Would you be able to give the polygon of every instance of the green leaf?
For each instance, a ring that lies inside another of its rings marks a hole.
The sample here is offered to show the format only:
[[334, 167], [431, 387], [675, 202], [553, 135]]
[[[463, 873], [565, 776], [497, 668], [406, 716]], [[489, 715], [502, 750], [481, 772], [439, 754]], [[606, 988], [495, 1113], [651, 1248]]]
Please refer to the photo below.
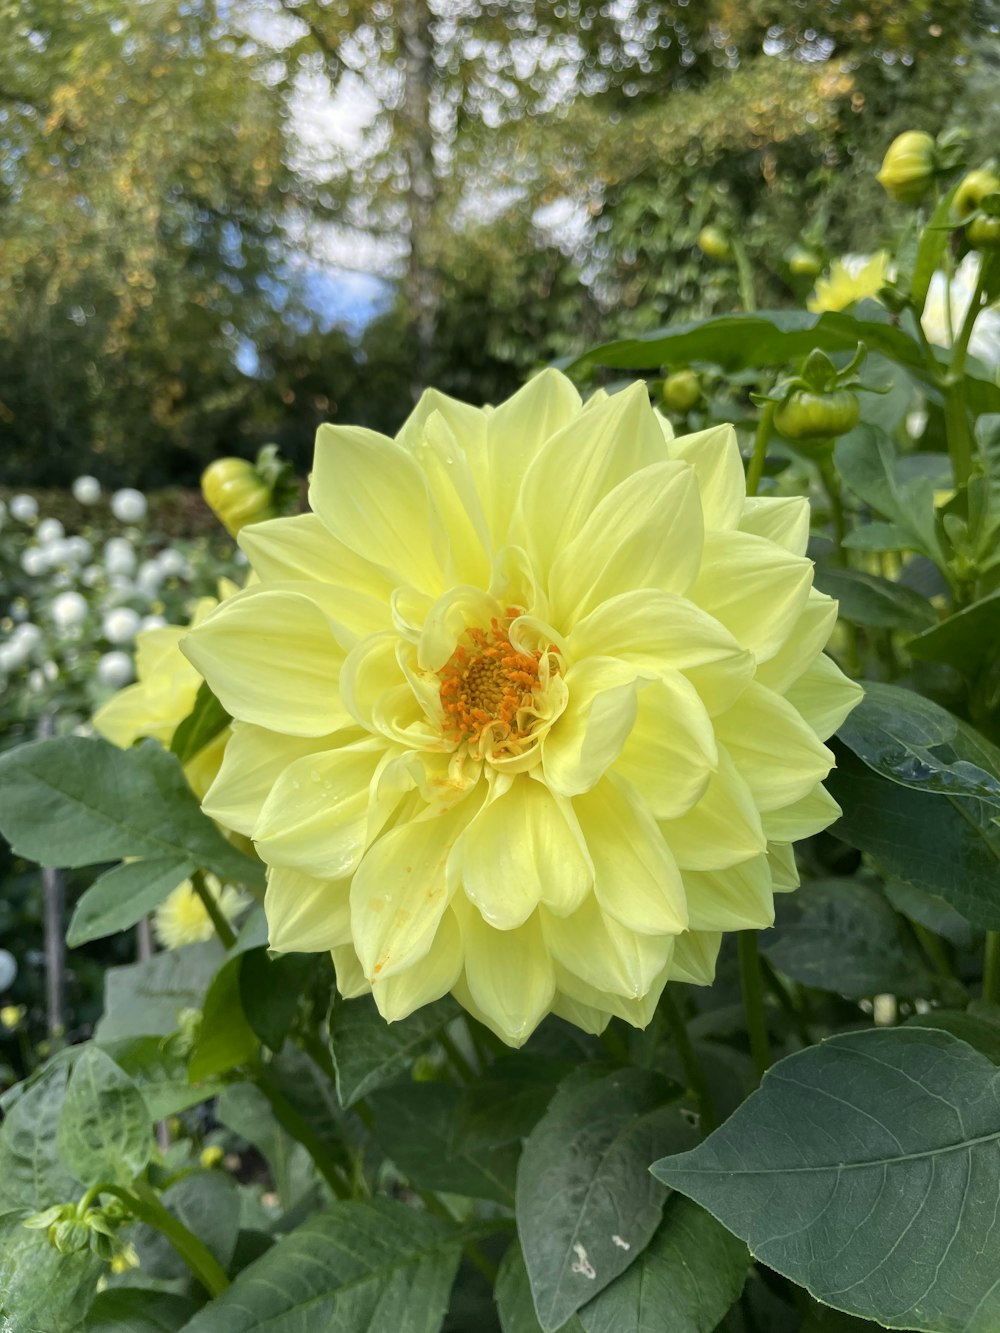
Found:
[[[853, 352], [859, 342], [897, 364], [927, 387], [931, 398], [939, 394], [916, 338], [897, 325], [892, 314], [874, 302], [867, 301], [858, 304], [855, 313], [839, 312], [812, 313], [800, 310], [757, 311], [750, 314], [726, 315], [658, 330], [637, 338], [622, 339], [593, 348], [569, 364], [572, 369], [594, 364], [620, 369], [658, 371], [664, 365], [684, 365], [704, 360], [731, 372], [754, 367], [786, 366], [803, 358], [816, 348], [828, 353]], [[974, 414], [1000, 411], [1000, 388], [987, 378], [967, 377], [968, 404]]]
[[952, 187], [939, 199], [927, 224], [920, 233], [920, 240], [910, 286], [910, 294], [918, 316], [923, 312], [933, 274], [942, 264], [944, 254], [953, 233], [952, 203], [956, 187]]
[[560, 1081], [572, 1072], [576, 1065], [524, 1051], [501, 1057], [489, 1066], [482, 1077], [464, 1091], [457, 1112], [458, 1123], [457, 1130], [466, 1150], [473, 1153], [520, 1141], [528, 1135], [547, 1107]]
[[[935, 477], [913, 469], [913, 455], [898, 458], [892, 441], [884, 431], [866, 421], [836, 442], [834, 459], [837, 470], [848, 489], [889, 520], [894, 527], [909, 535], [909, 546], [926, 554], [940, 566], [944, 561], [937, 535], [933, 492], [951, 485], [950, 475]], [[947, 460], [935, 455], [931, 457], [934, 468], [947, 467]], [[892, 546], [877, 549], [904, 549]]]
[[162, 903], [169, 894], [198, 868], [195, 862], [166, 858], [124, 862], [100, 876], [84, 893], [76, 903], [67, 933], [67, 945], [75, 947], [133, 926], [144, 916]]
[[172, 738], [170, 748], [182, 764], [186, 764], [195, 757], [228, 726], [231, 718], [204, 680], [199, 687], [191, 713], [177, 727]]
[[816, 589], [837, 599], [840, 604], [840, 616], [862, 627], [892, 628], [917, 632], [937, 622], [937, 615], [929, 601], [908, 586], [862, 571], [824, 564], [815, 568], [814, 583]]
[[1000, 1023], [988, 1020], [968, 1011], [950, 1010], [936, 1010], [925, 1014], [914, 1014], [905, 1021], [905, 1025], [944, 1031], [964, 1042], [987, 1057], [995, 1065], [1000, 1065]]
[[0, 1327], [7, 1333], [80, 1333], [82, 1321], [99, 1279], [107, 1271], [105, 1263], [88, 1250], [63, 1256], [50, 1244], [44, 1231], [25, 1229], [17, 1216], [0, 1221]]
[[162, 1291], [128, 1287], [106, 1289], [97, 1295], [88, 1312], [84, 1333], [178, 1333], [199, 1308], [198, 1303], [190, 1298]]
[[[499, 1267], [495, 1287], [495, 1301], [503, 1333], [543, 1333], [535, 1312], [528, 1276], [520, 1246], [516, 1241], [509, 1246]], [[561, 1328], [560, 1333], [584, 1333], [578, 1315], [573, 1315]]]
[[844, 548], [880, 552], [893, 552], [914, 549], [914, 542], [909, 533], [892, 523], [878, 521], [867, 523], [848, 533], [842, 543]]
[[945, 663], [955, 668], [971, 679], [1000, 658], [1000, 589], [987, 596], [950, 616], [939, 624], [911, 638], [905, 646], [911, 655], [925, 661]]
[[509, 1142], [499, 1147], [470, 1149], [462, 1142], [458, 1113], [462, 1102], [461, 1089], [441, 1083], [398, 1082], [371, 1096], [369, 1104], [374, 1120], [372, 1131], [379, 1146], [416, 1188], [493, 1200], [510, 1205], [514, 1198], [514, 1187], [519, 1145]]
[[388, 1025], [382, 1018], [370, 997], [349, 1001], [335, 1000], [329, 1016], [329, 1043], [335, 1069], [337, 1090], [342, 1106], [346, 1109], [375, 1089], [398, 1078], [459, 1012], [458, 1005], [448, 996], [418, 1010], [402, 1021]]
[[709, 1213], [684, 1197], [668, 1198], [662, 1222], [645, 1250], [622, 1275], [578, 1312], [585, 1333], [644, 1333], [659, 1326], [669, 1311], [669, 1333], [712, 1333], [742, 1291], [751, 1261], [745, 1245], [724, 1229]]
[[231, 1286], [186, 1324], [182, 1333], [297, 1333], [310, 1329], [335, 1333], [439, 1333], [459, 1259], [463, 1233], [447, 1228], [435, 1219], [392, 1201], [380, 1199], [367, 1203], [342, 1203], [309, 1219], [236, 1277]]
[[253, 1059], [257, 1054], [259, 1042], [243, 1011], [240, 995], [240, 970], [246, 955], [238, 954], [226, 961], [213, 979], [205, 997], [203, 1017], [189, 1062], [189, 1078], [195, 1082], [222, 1073]]
[[61, 1159], [82, 1185], [88, 1186], [103, 1182], [129, 1186], [149, 1161], [152, 1146], [150, 1113], [138, 1088], [105, 1051], [92, 1044], [86, 1047], [75, 1063], [70, 1076], [58, 1123], [57, 1139]]
[[627, 1068], [610, 1072], [592, 1064], [565, 1080], [526, 1142], [518, 1169], [516, 1209], [518, 1229], [539, 1322], [546, 1333], [559, 1329], [571, 1315], [615, 1279], [639, 1256], [659, 1225], [665, 1191], [648, 1173], [648, 1163], [666, 1148], [692, 1142], [696, 1136], [675, 1104], [679, 1086], [649, 1071]]
[[246, 952], [239, 976], [240, 999], [246, 1019], [259, 1039], [273, 1051], [280, 1050], [293, 1024], [301, 997], [319, 966], [319, 956], [315, 954], [283, 954], [270, 958], [265, 947]]
[[981, 941], [980, 933], [943, 898], [900, 880], [889, 878], [884, 885], [885, 896], [898, 912], [962, 949], [975, 948]]
[[[240, 1227], [241, 1203], [236, 1183], [226, 1172], [219, 1170], [197, 1170], [172, 1183], [159, 1197], [165, 1208], [202, 1241], [224, 1270], [228, 1270], [233, 1259]], [[132, 1236], [140, 1261], [140, 1273], [163, 1281], [189, 1277], [189, 1269], [162, 1232], [146, 1224], [135, 1226]]]
[[967, 920], [984, 929], [1000, 928], [1000, 900], [995, 889], [1000, 865], [1000, 830], [990, 817], [994, 808], [977, 801], [921, 792], [879, 776], [838, 740], [832, 744], [838, 763], [824, 783], [844, 813], [830, 831], [868, 855], [887, 874], [943, 898]]
[[104, 1013], [95, 1032], [95, 1039], [101, 1043], [125, 1037], [172, 1034], [178, 1030], [178, 1017], [183, 1010], [201, 1010], [207, 989], [225, 955], [218, 941], [212, 940], [156, 954], [150, 959], [128, 966], [109, 969], [106, 975]]
[[176, 1041], [158, 1036], [139, 1036], [99, 1043], [139, 1088], [153, 1121], [162, 1120], [218, 1095], [223, 1085], [215, 1080], [192, 1084], [188, 1077], [187, 1058]]
[[877, 773], [914, 790], [958, 797], [970, 797], [1000, 809], [1000, 752], [975, 730], [927, 698], [894, 685], [874, 682], [867, 684], [865, 696], [838, 731], [839, 739]]
[[934, 978], [928, 973], [922, 956], [897, 915], [879, 891], [857, 879], [805, 881], [798, 893], [776, 897], [777, 925], [760, 935], [760, 949], [775, 967], [801, 984], [857, 998], [884, 992], [907, 995], [928, 995], [936, 989]]
[[58, 1155], [56, 1137], [60, 1112], [65, 1096], [69, 1072], [65, 1065], [56, 1065], [47, 1070], [23, 1092], [7, 1113], [0, 1130], [0, 1215], [17, 1210], [35, 1212], [57, 1203], [74, 1201], [83, 1192]]
[[19, 854], [46, 866], [74, 867], [129, 858], [191, 862], [222, 877], [249, 883], [262, 884], [260, 864], [228, 843], [210, 819], [204, 815], [186, 781], [178, 758], [150, 739], [124, 751], [101, 739], [70, 736], [20, 745], [0, 756], [0, 828]]
[[986, 1058], [949, 1034], [914, 1027], [841, 1034], [782, 1060], [730, 1120], [694, 1150], [656, 1163], [652, 1169], [657, 1178], [702, 1204], [747, 1244], [755, 1257], [836, 1308], [891, 1327], [937, 1333], [991, 1333], [1000, 1326], [1000, 1297], [994, 1241], [1000, 1182], [1000, 1073]]
[[274, 1183], [283, 1207], [287, 1213], [314, 1188], [317, 1176], [308, 1153], [278, 1122], [265, 1096], [254, 1083], [227, 1083], [219, 1097], [215, 1113], [219, 1122], [257, 1148], [269, 1166]]

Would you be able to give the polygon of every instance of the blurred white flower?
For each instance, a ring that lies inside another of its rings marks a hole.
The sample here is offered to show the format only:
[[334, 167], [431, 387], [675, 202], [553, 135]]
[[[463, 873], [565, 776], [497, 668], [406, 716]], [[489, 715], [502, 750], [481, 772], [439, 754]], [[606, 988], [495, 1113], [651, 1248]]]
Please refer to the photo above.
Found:
[[51, 604], [51, 611], [52, 619], [60, 629], [66, 630], [80, 626], [86, 619], [89, 611], [87, 600], [77, 591], [66, 591], [58, 595]]
[[105, 571], [101, 566], [95, 565], [90, 565], [82, 571], [81, 577], [81, 581], [87, 588], [93, 588], [99, 585], [105, 579]]
[[132, 660], [128, 654], [118, 649], [105, 654], [99, 659], [97, 666], [97, 677], [101, 684], [109, 687], [120, 688], [130, 683], [134, 677], [134, 672]]
[[39, 522], [36, 531], [36, 540], [43, 545], [51, 545], [61, 541], [65, 536], [65, 530], [63, 525], [58, 519], [51, 517], [46, 517]]
[[179, 577], [185, 575], [189, 568], [185, 558], [177, 551], [168, 547], [155, 558], [163, 577]]
[[139, 491], [133, 488], [123, 488], [113, 493], [110, 504], [112, 512], [115, 518], [124, 523], [139, 523], [147, 514], [147, 502], [145, 496]]
[[23, 646], [11, 638], [0, 645], [0, 673], [10, 674], [24, 666], [28, 658], [28, 652]]
[[31, 621], [23, 621], [16, 626], [10, 637], [12, 641], [21, 645], [25, 653], [29, 655], [34, 652], [43, 640], [42, 630]]
[[41, 669], [45, 680], [51, 683], [56, 681], [59, 677], [60, 673], [58, 665], [54, 660], [48, 659], [42, 665]]
[[29, 611], [29, 607], [26, 601], [22, 598], [17, 598], [10, 605], [9, 612], [11, 619], [17, 622], [22, 622], [28, 620]]
[[162, 615], [152, 614], [142, 618], [141, 627], [142, 631], [164, 628], [168, 623]]
[[82, 475], [74, 480], [72, 484], [72, 493], [77, 502], [84, 505], [94, 504], [100, 499], [101, 493], [100, 483], [95, 477], [88, 475]]
[[29, 547], [23, 551], [20, 560], [20, 564], [23, 571], [32, 577], [37, 577], [47, 572], [50, 567], [50, 558], [48, 552], [38, 547]]
[[16, 959], [7, 949], [0, 949], [0, 991], [6, 990], [11, 986], [17, 975], [18, 969]]
[[163, 580], [164, 576], [160, 566], [156, 560], [145, 560], [140, 564], [136, 578], [136, 586], [146, 597], [153, 598], [159, 590]]
[[[925, 333], [932, 344], [943, 347], [950, 347], [952, 342], [948, 329], [947, 306], [948, 283], [944, 272], [936, 271], [932, 277], [921, 321]], [[952, 328], [956, 334], [961, 328], [976, 288], [981, 260], [978, 253], [970, 253], [963, 260], [953, 275], [951, 286]], [[1000, 365], [1000, 308], [988, 307], [978, 317], [969, 345], [970, 352], [993, 370]]]
[[39, 693], [45, 690], [47, 682], [43, 671], [39, 668], [34, 668], [28, 674], [28, 686], [31, 691], [35, 693]]
[[33, 496], [26, 494], [18, 494], [11, 498], [9, 505], [10, 514], [20, 522], [31, 523], [37, 518], [38, 510], [38, 504]]
[[110, 575], [129, 576], [136, 570], [136, 558], [134, 549], [131, 543], [124, 537], [116, 537], [110, 539], [104, 546], [104, 565]]
[[137, 612], [130, 608], [122, 606], [108, 612], [104, 615], [102, 625], [104, 636], [110, 643], [122, 645], [131, 642], [141, 627], [141, 619]]

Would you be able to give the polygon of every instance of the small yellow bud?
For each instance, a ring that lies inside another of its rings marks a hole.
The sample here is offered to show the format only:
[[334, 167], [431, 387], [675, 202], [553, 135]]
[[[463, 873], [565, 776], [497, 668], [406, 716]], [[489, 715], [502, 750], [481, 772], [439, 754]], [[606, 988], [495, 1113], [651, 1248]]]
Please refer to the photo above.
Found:
[[0, 1008], [0, 1023], [9, 1030], [13, 1030], [17, 1028], [22, 1020], [26, 1011], [24, 1006], [12, 1005], [8, 1005]]
[[201, 1152], [199, 1158], [201, 1166], [207, 1169], [211, 1169], [217, 1167], [223, 1160], [224, 1156], [224, 1152], [223, 1148], [217, 1145], [213, 1145], [204, 1148]]
[[732, 253], [730, 243], [727, 237], [719, 228], [712, 226], [707, 226], [700, 231], [697, 240], [698, 246], [706, 256], [719, 260], [725, 260], [730, 258]]
[[201, 487], [204, 499], [232, 536], [236, 536], [243, 526], [275, 517], [271, 488], [263, 481], [253, 463], [240, 458], [226, 457], [215, 460], [202, 474]]
[[967, 173], [958, 186], [953, 199], [952, 208], [955, 216], [960, 219], [979, 208], [985, 196], [1000, 191], [1000, 178], [992, 170], [981, 168]]
[[922, 131], [907, 131], [893, 140], [886, 153], [880, 170], [876, 178], [890, 196], [902, 204], [916, 204], [921, 200], [931, 184], [936, 170], [936, 158], [934, 141], [930, 134]]
[[661, 387], [661, 396], [664, 406], [669, 410], [677, 412], [687, 412], [696, 405], [701, 396], [701, 385], [698, 376], [693, 370], [685, 369], [674, 372], [665, 378]]

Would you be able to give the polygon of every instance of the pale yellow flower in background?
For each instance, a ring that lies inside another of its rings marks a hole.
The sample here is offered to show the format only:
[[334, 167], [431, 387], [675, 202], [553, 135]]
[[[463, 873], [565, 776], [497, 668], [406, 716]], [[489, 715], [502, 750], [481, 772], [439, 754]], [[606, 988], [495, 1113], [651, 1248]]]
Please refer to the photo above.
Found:
[[813, 312], [839, 311], [863, 299], [876, 297], [879, 291], [890, 278], [889, 255], [884, 251], [879, 251], [871, 256], [860, 256], [848, 255], [833, 262], [828, 275], [818, 279], [813, 293], [807, 301], [807, 308]]
[[[196, 892], [190, 880], [184, 880], [153, 913], [153, 930], [158, 941], [165, 949], [173, 949], [211, 939], [214, 933], [213, 923], [201, 899]], [[231, 923], [246, 904], [246, 898], [239, 890], [231, 886], [223, 886], [214, 875], [205, 874], [205, 884], [226, 920]]]
[[826, 827], [840, 812], [821, 784], [834, 759], [823, 743], [861, 696], [822, 650], [836, 619], [836, 603], [813, 590], [805, 499], [746, 497], [742, 463], [731, 426], [673, 440], [641, 384], [583, 403], [567, 378], [547, 370], [497, 409], [474, 409], [430, 390], [394, 440], [360, 428], [320, 427], [307, 515], [264, 522], [240, 533], [259, 582], [214, 609], [181, 644], [234, 720], [232, 737], [203, 808], [220, 823], [252, 838], [269, 871], [266, 906], [273, 949], [332, 952], [342, 994], [372, 993], [383, 1016], [393, 1021], [448, 992], [510, 1044], [520, 1045], [549, 1011], [598, 1032], [612, 1015], [645, 1026], [668, 978], [710, 983], [722, 932], [770, 925], [774, 894], [797, 884], [791, 842]]

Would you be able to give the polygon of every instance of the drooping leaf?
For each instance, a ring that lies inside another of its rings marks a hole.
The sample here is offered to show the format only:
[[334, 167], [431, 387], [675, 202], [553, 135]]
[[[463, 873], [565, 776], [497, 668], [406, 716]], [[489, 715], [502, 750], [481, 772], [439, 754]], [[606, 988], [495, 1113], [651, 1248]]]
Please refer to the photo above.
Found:
[[699, 1202], [746, 1243], [756, 1257], [832, 1306], [890, 1327], [939, 1333], [988, 1333], [1000, 1326], [1000, 1292], [995, 1265], [996, 1201], [1000, 1193], [1000, 1071], [980, 1053], [945, 1032], [912, 1027], [841, 1034], [784, 1059], [767, 1074], [760, 1089], [716, 1132], [694, 1150], [654, 1163], [653, 1172], [660, 1180]]
[[245, 1015], [240, 998], [240, 970], [246, 954], [237, 954], [226, 961], [212, 980], [205, 997], [203, 1018], [189, 1061], [189, 1076], [193, 1082], [223, 1073], [252, 1059], [257, 1053], [259, 1042]]
[[339, 1333], [439, 1333], [460, 1256], [461, 1234], [427, 1215], [384, 1198], [369, 1202], [342, 1203], [309, 1219], [236, 1277], [230, 1287], [189, 1321], [182, 1333], [302, 1333], [305, 1328]]
[[954, 908], [942, 897], [899, 880], [890, 878], [885, 885], [885, 895], [896, 910], [908, 918], [947, 940], [959, 948], [966, 949], [975, 947], [980, 933]]
[[319, 962], [319, 956], [314, 954], [282, 954], [270, 959], [266, 947], [248, 951], [244, 956], [239, 976], [240, 1000], [246, 1019], [259, 1039], [273, 1051], [280, 1051], [294, 1020], [301, 995], [315, 973]]
[[152, 1123], [149, 1111], [136, 1085], [99, 1045], [89, 1044], [74, 1063], [59, 1118], [57, 1136], [60, 1157], [81, 1184], [88, 1186], [103, 1182], [128, 1186], [149, 1161], [152, 1145]]
[[182, 764], [186, 764], [200, 753], [202, 749], [217, 737], [230, 722], [231, 718], [211, 690], [207, 682], [203, 681], [198, 690], [191, 713], [175, 728], [170, 747]]
[[109, 969], [105, 981], [104, 1014], [97, 1027], [94, 1037], [101, 1043], [126, 1037], [171, 1034], [177, 1031], [179, 1015], [186, 1010], [201, 1010], [210, 983], [225, 955], [219, 941], [211, 940], [156, 954], [151, 958], [132, 965]]
[[170, 857], [124, 862], [101, 875], [77, 901], [67, 932], [67, 944], [72, 947], [118, 932], [136, 924], [141, 918], [161, 904], [168, 895], [198, 868], [195, 862]]
[[517, 1225], [539, 1323], [549, 1333], [560, 1328], [570, 1316], [623, 1272], [642, 1252], [659, 1224], [665, 1192], [648, 1173], [648, 1164], [661, 1150], [656, 1145], [692, 1143], [696, 1136], [675, 1103], [680, 1088], [658, 1075], [631, 1067], [611, 1072], [589, 1065], [565, 1081], [525, 1143], [518, 1170], [516, 1204]]
[[377, 1088], [397, 1078], [459, 1012], [458, 1005], [448, 996], [416, 1011], [404, 1020], [391, 1024], [385, 1023], [369, 996], [354, 1000], [333, 1002], [329, 1018], [329, 1040], [341, 1105], [346, 1109]]
[[908, 586], [859, 570], [824, 564], [816, 567], [814, 582], [817, 589], [839, 600], [841, 617], [860, 626], [906, 630], [916, 633], [937, 622], [937, 616], [929, 601]]

